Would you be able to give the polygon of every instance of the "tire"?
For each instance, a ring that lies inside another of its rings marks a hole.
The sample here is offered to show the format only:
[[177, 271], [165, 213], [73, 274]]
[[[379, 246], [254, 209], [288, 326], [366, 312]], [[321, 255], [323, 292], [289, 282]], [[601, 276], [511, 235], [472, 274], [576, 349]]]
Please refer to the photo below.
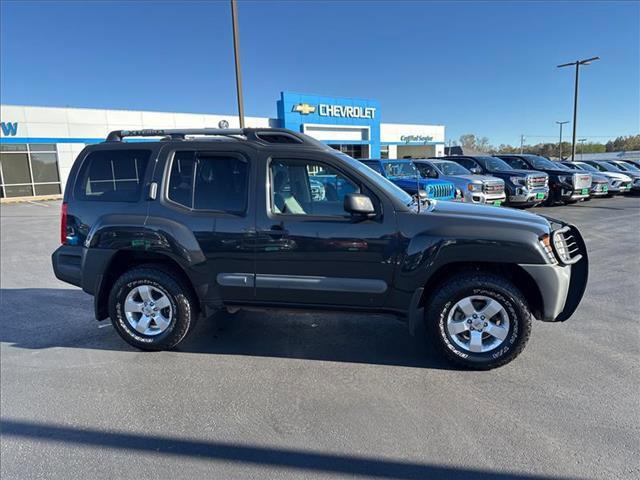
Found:
[[[452, 277], [439, 287], [431, 297], [425, 311], [425, 323], [427, 335], [446, 359], [464, 368], [476, 370], [489, 370], [509, 363], [521, 353], [530, 337], [532, 322], [532, 316], [524, 298], [515, 286], [505, 279], [492, 273], [470, 272]], [[484, 312], [488, 315], [493, 311], [482, 310], [490, 305], [494, 310], [499, 306], [503, 308], [487, 319], [479, 315]], [[450, 332], [465, 328], [467, 329], [455, 335]], [[461, 303], [469, 314], [462, 312]], [[466, 301], [471, 298], [471, 310]], [[478, 347], [478, 335], [480, 335], [480, 347]], [[474, 346], [470, 345], [474, 335]], [[473, 314], [477, 315], [476, 319], [471, 318]]]
[[[113, 285], [108, 300], [109, 312], [113, 326], [121, 337], [129, 344], [139, 349], [153, 351], [171, 349], [180, 343], [193, 329], [198, 317], [198, 306], [189, 289], [178, 276], [159, 265], [148, 265], [134, 268], [124, 273]], [[146, 316], [141, 312], [132, 311], [130, 305], [135, 305], [132, 310], [137, 310], [138, 306], [149, 305], [142, 308], [151, 313]], [[151, 295], [150, 300], [145, 304], [142, 293], [146, 296]], [[157, 301], [157, 306], [153, 307], [153, 300]], [[142, 319], [136, 322], [136, 318]]]

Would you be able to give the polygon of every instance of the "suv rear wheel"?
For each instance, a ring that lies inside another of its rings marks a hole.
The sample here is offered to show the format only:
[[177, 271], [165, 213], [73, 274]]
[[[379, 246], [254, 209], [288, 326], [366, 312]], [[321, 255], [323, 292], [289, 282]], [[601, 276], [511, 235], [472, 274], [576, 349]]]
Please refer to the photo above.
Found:
[[174, 275], [170, 274], [159, 266], [151, 265], [132, 269], [122, 275], [112, 287], [109, 298], [109, 311], [112, 322], [119, 335], [131, 345], [144, 350], [157, 350], [170, 349], [182, 341], [193, 328], [197, 319], [197, 305], [191, 297], [189, 289]]
[[522, 295], [514, 285], [497, 275], [481, 273], [454, 276], [440, 286], [431, 298], [427, 307], [425, 320], [427, 333], [445, 357], [457, 364], [466, 368], [486, 370], [498, 367], [511, 361], [522, 351], [530, 336], [532, 316]]

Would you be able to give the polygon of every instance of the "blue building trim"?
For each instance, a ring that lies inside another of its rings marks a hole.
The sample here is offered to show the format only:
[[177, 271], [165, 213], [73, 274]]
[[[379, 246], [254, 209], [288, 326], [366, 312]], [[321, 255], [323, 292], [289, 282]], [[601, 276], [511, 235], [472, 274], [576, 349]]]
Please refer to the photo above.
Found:
[[[66, 143], [77, 144], [95, 144], [105, 142], [105, 138], [78, 138], [56, 137], [0, 137], [0, 144], [62, 144]], [[125, 140], [129, 143], [146, 142], [150, 142], [154, 141], [153, 139], [135, 138]]]
[[445, 145], [445, 142], [433, 141], [431, 142], [381, 142], [381, 145], [385, 145], [385, 146], [389, 145], [410, 146], [419, 146], [440, 145]]
[[28, 143], [32, 144], [55, 143], [69, 143], [88, 144], [99, 143], [105, 141], [105, 138], [74, 138], [52, 137], [14, 137], [8, 138], [3, 136], [0, 140], [0, 144], [19, 144]]

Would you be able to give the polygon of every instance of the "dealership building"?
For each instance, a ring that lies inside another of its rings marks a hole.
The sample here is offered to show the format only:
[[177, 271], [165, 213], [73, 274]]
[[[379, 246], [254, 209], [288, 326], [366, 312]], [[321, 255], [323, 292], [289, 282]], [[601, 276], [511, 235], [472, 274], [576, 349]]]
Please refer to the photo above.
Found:
[[[126, 129], [198, 128], [239, 127], [237, 115], [179, 113], [81, 108], [65, 108], [9, 105], [0, 105], [1, 132], [0, 137], [0, 198], [33, 197], [59, 195], [63, 190], [73, 161], [85, 145], [102, 142], [110, 131]], [[319, 96], [292, 92], [282, 92], [276, 104], [277, 118], [259, 117], [244, 117], [247, 127], [282, 127], [307, 134], [356, 158], [421, 158], [444, 155], [445, 129], [443, 125], [432, 125], [381, 123], [382, 113], [378, 101], [366, 99]]]

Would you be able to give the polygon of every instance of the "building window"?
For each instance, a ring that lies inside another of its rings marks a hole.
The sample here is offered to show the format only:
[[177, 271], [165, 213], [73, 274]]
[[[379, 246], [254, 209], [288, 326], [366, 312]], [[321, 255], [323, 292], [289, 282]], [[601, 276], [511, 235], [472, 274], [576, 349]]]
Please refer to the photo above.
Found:
[[380, 158], [383, 159], [389, 159], [389, 147], [388, 145], [384, 145], [380, 147]]
[[61, 193], [60, 179], [58, 165], [58, 158], [55, 144], [0, 144], [0, 198], [11, 197], [56, 195]]
[[356, 159], [363, 159], [369, 157], [369, 146], [360, 144], [331, 144], [329, 146], [350, 156]]

